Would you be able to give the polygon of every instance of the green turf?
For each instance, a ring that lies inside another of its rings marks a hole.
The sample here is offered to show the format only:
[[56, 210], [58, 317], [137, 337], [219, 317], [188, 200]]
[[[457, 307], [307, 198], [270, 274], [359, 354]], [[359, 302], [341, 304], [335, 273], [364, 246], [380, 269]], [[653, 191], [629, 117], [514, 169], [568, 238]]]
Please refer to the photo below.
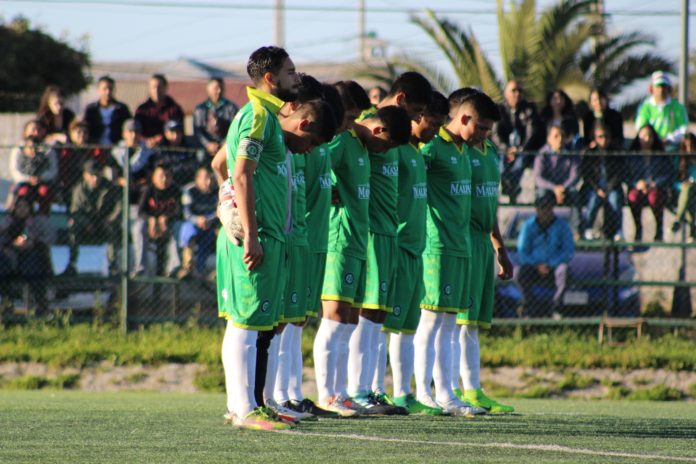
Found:
[[552, 400], [513, 400], [520, 413], [514, 415], [465, 419], [421, 417], [373, 418], [346, 420], [326, 420], [299, 425], [292, 434], [239, 431], [222, 424], [223, 396], [215, 394], [99, 393], [42, 391], [38, 392], [0, 392], [0, 463], [205, 463], [228, 462], [242, 463], [381, 462], [501, 462], [529, 463], [552, 462], [696, 462], [696, 402], [667, 403]]

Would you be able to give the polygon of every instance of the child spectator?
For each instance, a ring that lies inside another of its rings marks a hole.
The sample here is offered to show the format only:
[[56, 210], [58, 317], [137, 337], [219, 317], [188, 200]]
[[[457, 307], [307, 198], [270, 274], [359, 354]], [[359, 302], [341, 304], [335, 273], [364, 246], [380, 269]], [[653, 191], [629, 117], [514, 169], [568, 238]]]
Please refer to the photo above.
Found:
[[114, 90], [115, 82], [110, 76], [103, 76], [98, 79], [97, 88], [99, 97], [98, 100], [87, 105], [85, 109], [84, 120], [88, 127], [89, 141], [91, 144], [110, 145], [115, 145], [121, 139], [122, 131], [121, 129], [124, 121], [131, 117], [130, 111], [126, 105], [114, 98]]
[[166, 164], [170, 166], [173, 177], [173, 183], [180, 188], [193, 181], [195, 174], [197, 168], [204, 157], [202, 152], [192, 138], [184, 136], [184, 130], [182, 121], [178, 120], [169, 120], [164, 125], [164, 138], [155, 155], [155, 164]]
[[[207, 257], [212, 253], [218, 227], [216, 212], [218, 200], [217, 188], [213, 188], [211, 172], [207, 167], [201, 165], [196, 172], [194, 185], [185, 189], [182, 198], [184, 219], [179, 236], [179, 246], [181, 247], [182, 263], [177, 276], [180, 280], [188, 277], [193, 273], [196, 277], [204, 274]], [[193, 249], [197, 245], [195, 268], [193, 264], [194, 253]]]
[[677, 182], [675, 182], [675, 190], [679, 194], [677, 204], [676, 219], [672, 226], [672, 230], [676, 233], [684, 222], [687, 221], [690, 227], [690, 241], [696, 240], [696, 189], [692, 188], [696, 180], [696, 136], [692, 133], [687, 133], [680, 144], [680, 151], [681, 155], [678, 161], [678, 171]]
[[224, 97], [224, 81], [218, 77], [212, 77], [205, 88], [209, 98], [197, 106], [194, 111], [193, 116], [194, 135], [197, 140], [205, 149], [209, 157], [213, 157], [224, 142], [228, 130], [232, 120], [236, 114], [239, 108], [233, 103]]
[[37, 119], [45, 131], [45, 139], [46, 143], [67, 143], [68, 139], [68, 133], [70, 124], [75, 118], [74, 112], [64, 106], [65, 95], [59, 87], [51, 85], [47, 86], [41, 98], [37, 114]]

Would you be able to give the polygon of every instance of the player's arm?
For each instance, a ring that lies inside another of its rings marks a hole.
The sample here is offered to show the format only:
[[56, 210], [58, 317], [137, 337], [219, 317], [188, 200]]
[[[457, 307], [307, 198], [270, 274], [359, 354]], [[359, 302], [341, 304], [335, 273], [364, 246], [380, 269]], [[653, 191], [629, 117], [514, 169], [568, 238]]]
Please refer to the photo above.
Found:
[[211, 167], [217, 178], [219, 186], [229, 177], [229, 173], [227, 167], [227, 146], [225, 142], [220, 148], [214, 156], [211, 162]]
[[509, 280], [513, 274], [513, 266], [508, 256], [506, 248], [499, 227], [497, 218], [491, 235], [491, 241], [496, 252], [497, 260], [501, 270], [497, 276], [503, 280]]
[[241, 224], [244, 231], [244, 251], [243, 260], [247, 265], [247, 269], [251, 270], [260, 265], [263, 258], [263, 250], [258, 239], [258, 225], [256, 220], [255, 207], [255, 195], [253, 181], [253, 177], [256, 166], [256, 161], [243, 157], [238, 157], [235, 162], [233, 175], [232, 179], [235, 190], [237, 207]]

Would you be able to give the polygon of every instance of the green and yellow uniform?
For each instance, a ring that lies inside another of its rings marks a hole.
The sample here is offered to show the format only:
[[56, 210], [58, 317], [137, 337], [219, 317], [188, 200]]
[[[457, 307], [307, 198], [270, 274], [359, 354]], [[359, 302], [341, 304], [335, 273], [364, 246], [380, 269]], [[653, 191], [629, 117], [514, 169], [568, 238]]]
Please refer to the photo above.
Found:
[[411, 144], [397, 147], [399, 167], [397, 212], [399, 221], [398, 230], [397, 274], [398, 282], [395, 294], [393, 312], [386, 317], [382, 330], [389, 332], [413, 334], [416, 330], [420, 319], [420, 305], [425, 293], [423, 278], [423, 261], [422, 254], [425, 248], [426, 236], [427, 183], [424, 159], [418, 148]]
[[421, 304], [421, 308], [436, 311], [460, 313], [467, 311], [470, 305], [469, 286], [471, 248], [469, 226], [471, 203], [471, 169], [466, 144], [458, 146], [446, 130], [442, 127], [437, 136], [422, 149], [427, 171], [428, 197], [426, 228], [427, 232], [426, 247], [424, 255], [424, 275], [426, 294]]
[[331, 160], [328, 143], [316, 148], [305, 157], [306, 207], [306, 216], [307, 235], [309, 247], [308, 264], [308, 288], [307, 315], [316, 317], [321, 306], [320, 297], [324, 278], [328, 241], [329, 213], [331, 206], [331, 191], [332, 187]]
[[367, 150], [353, 129], [337, 135], [329, 144], [332, 168], [332, 176], [337, 197], [337, 204], [332, 205], [330, 211], [327, 261], [321, 299], [326, 300], [347, 302], [354, 304], [362, 302], [365, 288], [365, 263], [367, 248], [369, 221], [370, 175], [370, 162]]
[[496, 224], [500, 176], [498, 152], [496, 146], [489, 140], [485, 140], [483, 147], [483, 151], [477, 147], [472, 147], [468, 149], [472, 172], [471, 176], [472, 188], [470, 229], [472, 253], [472, 269], [477, 270], [471, 274], [470, 283], [470, 292], [472, 300], [472, 304], [468, 311], [457, 315], [457, 324], [476, 324], [483, 328], [490, 328], [493, 314], [495, 289], [496, 267], [495, 253], [491, 240], [491, 234]]
[[218, 304], [220, 317], [231, 320], [235, 326], [256, 330], [270, 330], [277, 323], [281, 308], [285, 286], [286, 258], [286, 239], [289, 209], [290, 187], [285, 143], [277, 115], [284, 102], [274, 96], [257, 89], [247, 88], [248, 102], [236, 115], [230, 127], [226, 141], [228, 149], [227, 168], [232, 174], [237, 159], [247, 159], [256, 163], [253, 181], [255, 196], [255, 212], [258, 225], [259, 241], [264, 251], [264, 257], [259, 267], [249, 271], [242, 260], [244, 252], [243, 246], [237, 246], [230, 242], [225, 233], [218, 234], [216, 251]]
[[635, 122], [635, 126], [639, 129], [647, 124], [651, 125], [661, 139], [673, 144], [678, 144], [687, 131], [688, 127], [688, 116], [685, 108], [679, 101], [669, 98], [665, 103], [661, 105], [656, 102], [652, 96], [641, 103], [638, 110]]

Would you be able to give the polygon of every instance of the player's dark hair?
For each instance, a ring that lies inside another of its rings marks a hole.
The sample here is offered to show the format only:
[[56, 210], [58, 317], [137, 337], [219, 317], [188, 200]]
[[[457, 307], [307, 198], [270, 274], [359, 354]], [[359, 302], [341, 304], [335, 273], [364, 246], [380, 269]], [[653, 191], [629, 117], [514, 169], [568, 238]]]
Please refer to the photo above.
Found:
[[483, 92], [473, 88], [469, 87], [454, 91], [448, 99], [450, 106], [450, 112], [463, 105], [470, 105], [474, 109], [481, 119], [487, 119], [496, 122], [500, 120], [500, 112], [498, 107], [492, 99]]
[[321, 83], [309, 74], [300, 73], [300, 87], [298, 92], [298, 96], [296, 101], [302, 103], [311, 100], [324, 98], [324, 91]]
[[247, 65], [247, 72], [252, 81], [256, 83], [261, 81], [265, 73], [269, 72], [275, 75], [279, 72], [283, 65], [285, 59], [289, 58], [288, 53], [282, 48], [274, 46], [262, 47], [254, 51], [250, 56]]
[[355, 81], [350, 80], [348, 81], [344, 81], [347, 85], [353, 99], [358, 109], [363, 110], [369, 109], [373, 106], [370, 101], [369, 96], [362, 86]]
[[396, 106], [387, 106], [378, 109], [374, 117], [375, 118], [380, 120], [389, 136], [390, 140], [397, 145], [402, 145], [408, 143], [411, 135], [411, 119], [406, 110]]
[[321, 138], [324, 143], [330, 141], [336, 133], [337, 127], [336, 119], [330, 106], [327, 102], [319, 99], [315, 99], [301, 103], [295, 112], [302, 118], [310, 116], [314, 120], [311, 125], [310, 130]]
[[341, 99], [345, 111], [349, 111], [357, 109], [361, 109], [357, 104], [354, 99], [353, 94], [350, 89], [348, 81], [340, 81], [333, 84], [333, 85]]
[[447, 116], [449, 113], [449, 106], [448, 99], [441, 93], [437, 91], [433, 91], [432, 100], [426, 107], [423, 115], [432, 117]]
[[112, 78], [108, 75], [104, 75], [100, 77], [99, 78], [97, 82], [99, 83], [104, 82], [106, 82], [113, 86], [115, 83], [114, 79]]
[[331, 107], [333, 115], [334, 115], [337, 127], [341, 126], [345, 115], [345, 111], [341, 97], [339, 93], [333, 85], [327, 84], [322, 84], [322, 89], [324, 97], [324, 101]]
[[466, 98], [475, 93], [480, 92], [480, 90], [474, 87], [464, 87], [454, 91], [449, 95], [448, 100], [449, 108], [450, 112], [460, 107]]
[[163, 85], [166, 87], [168, 86], [168, 82], [166, 78], [163, 74], [156, 73], [151, 76], [151, 79], [157, 80]]
[[431, 102], [433, 89], [429, 81], [419, 73], [415, 72], [405, 72], [398, 77], [393, 83], [390, 89], [388, 96], [393, 96], [400, 92], [404, 93], [406, 98], [406, 102], [411, 104], [416, 103], [428, 105]]

